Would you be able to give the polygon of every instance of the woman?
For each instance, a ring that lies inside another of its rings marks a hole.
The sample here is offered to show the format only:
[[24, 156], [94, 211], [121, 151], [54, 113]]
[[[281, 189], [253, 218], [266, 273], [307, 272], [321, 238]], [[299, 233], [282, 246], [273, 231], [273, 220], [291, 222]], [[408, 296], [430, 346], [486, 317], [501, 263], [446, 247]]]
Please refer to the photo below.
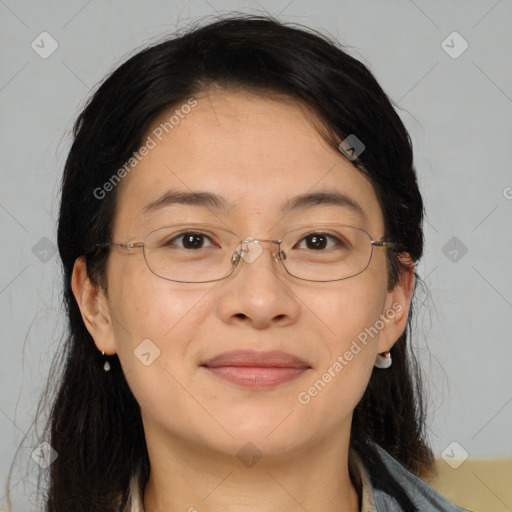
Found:
[[146, 49], [126, 61], [101, 85], [77, 120], [64, 174], [58, 235], [70, 329], [65, 351], [63, 375], [51, 413], [48, 442], [58, 455], [49, 468], [48, 511], [284, 511], [460, 510], [418, 479], [434, 471], [434, 460], [424, 436], [425, 426], [418, 371], [406, 342], [417, 278], [414, 267], [423, 252], [423, 206], [415, 175], [409, 136], [382, 89], [364, 66], [322, 35], [262, 17], [233, 15]]

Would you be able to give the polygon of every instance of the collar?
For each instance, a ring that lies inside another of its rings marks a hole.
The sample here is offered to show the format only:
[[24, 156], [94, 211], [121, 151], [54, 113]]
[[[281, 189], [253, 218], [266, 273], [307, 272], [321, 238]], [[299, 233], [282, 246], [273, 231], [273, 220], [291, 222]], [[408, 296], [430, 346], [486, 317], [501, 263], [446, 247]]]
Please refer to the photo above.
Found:
[[360, 457], [354, 449], [350, 448], [348, 460], [350, 474], [357, 491], [359, 494], [361, 502], [360, 512], [377, 512], [371, 480], [369, 475]]

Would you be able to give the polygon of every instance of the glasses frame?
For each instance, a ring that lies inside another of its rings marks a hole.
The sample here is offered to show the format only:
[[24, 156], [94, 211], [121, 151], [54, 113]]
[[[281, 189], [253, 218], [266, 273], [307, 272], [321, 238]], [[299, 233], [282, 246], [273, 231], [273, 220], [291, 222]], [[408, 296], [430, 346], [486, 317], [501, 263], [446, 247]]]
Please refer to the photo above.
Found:
[[[280, 240], [268, 239], [255, 239], [250, 236], [245, 237], [243, 240], [235, 233], [228, 229], [221, 226], [204, 223], [181, 223], [183, 224], [167, 225], [151, 230], [142, 241], [121, 244], [112, 242], [97, 243], [95, 248], [121, 247], [127, 250], [135, 248], [142, 248], [145, 262], [150, 271], [159, 278], [174, 282], [196, 284], [214, 282], [223, 280], [233, 274], [242, 258], [240, 248], [243, 244], [269, 242], [278, 244], [278, 249], [272, 253], [275, 261], [280, 264], [288, 274], [296, 279], [313, 282], [331, 282], [349, 279], [358, 275], [365, 271], [370, 264], [373, 254], [373, 247], [396, 249], [398, 245], [392, 242], [385, 241], [383, 236], [380, 240], [374, 240], [372, 236], [365, 230], [356, 226], [336, 223], [329, 223], [309, 225], [294, 228], [284, 233]], [[156, 273], [151, 267], [147, 259], [146, 250], [146, 241], [149, 236], [157, 231], [178, 226], [191, 226], [189, 227], [200, 226], [221, 229], [230, 233], [236, 237], [239, 241], [237, 248], [231, 257], [232, 267], [230, 271], [224, 276], [220, 278], [203, 281], [186, 281], [167, 278]], [[350, 276], [337, 279], [319, 280], [302, 278], [290, 273], [285, 264], [286, 254], [281, 249], [281, 242], [289, 233], [297, 229], [317, 228], [322, 226], [333, 226], [346, 227], [358, 230], [362, 232], [369, 238], [371, 245], [370, 255], [366, 266], [360, 271]]]

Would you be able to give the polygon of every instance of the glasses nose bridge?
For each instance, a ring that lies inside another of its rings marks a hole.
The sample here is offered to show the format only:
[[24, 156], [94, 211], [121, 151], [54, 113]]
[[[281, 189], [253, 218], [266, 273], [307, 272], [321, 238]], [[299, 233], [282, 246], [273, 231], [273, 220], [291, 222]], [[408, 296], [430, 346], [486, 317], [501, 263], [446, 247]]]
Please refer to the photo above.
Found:
[[280, 260], [284, 259], [281, 253], [280, 247], [282, 240], [266, 239], [256, 239], [250, 236], [246, 236], [240, 243], [237, 250], [239, 257], [248, 263], [252, 263], [263, 253], [264, 249], [263, 242], [277, 244], [277, 248], [274, 249], [274, 245], [272, 245], [271, 253], [276, 263], [279, 263]]

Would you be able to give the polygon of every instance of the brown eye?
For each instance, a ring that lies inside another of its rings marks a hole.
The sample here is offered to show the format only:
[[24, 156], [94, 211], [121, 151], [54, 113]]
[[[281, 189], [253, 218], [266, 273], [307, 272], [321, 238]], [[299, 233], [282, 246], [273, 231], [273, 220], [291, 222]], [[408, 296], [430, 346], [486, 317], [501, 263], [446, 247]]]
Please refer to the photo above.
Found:
[[[346, 245], [338, 238], [332, 235], [324, 233], [311, 233], [306, 236], [302, 238], [298, 245], [298, 248], [303, 248], [316, 251], [322, 250], [327, 248], [331, 248], [335, 246], [340, 246], [342, 247]], [[305, 243], [305, 247], [300, 247], [303, 241]], [[330, 240], [331, 244], [329, 245]]]
[[180, 248], [188, 249], [192, 250], [196, 249], [200, 249], [204, 247], [206, 243], [210, 241], [209, 237], [204, 234], [200, 233], [192, 232], [186, 232], [172, 238], [165, 242], [164, 246], [176, 246]]

